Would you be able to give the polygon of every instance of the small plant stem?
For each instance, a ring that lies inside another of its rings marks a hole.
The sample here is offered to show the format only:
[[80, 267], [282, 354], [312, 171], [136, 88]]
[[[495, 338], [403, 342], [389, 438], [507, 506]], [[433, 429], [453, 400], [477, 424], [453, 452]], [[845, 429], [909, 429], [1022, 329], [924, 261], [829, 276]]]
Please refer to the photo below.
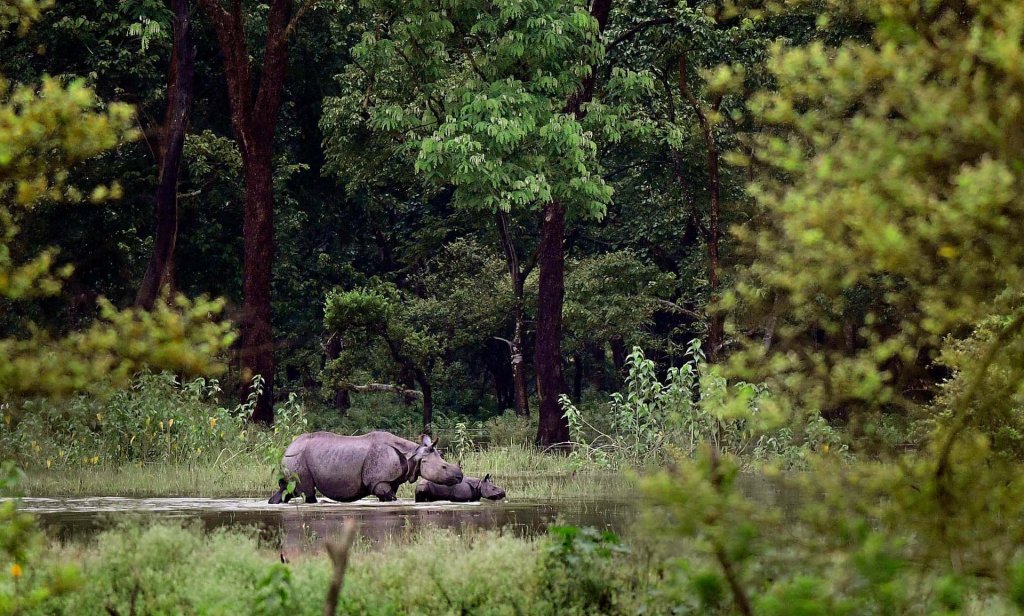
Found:
[[333, 576], [327, 594], [324, 610], [324, 616], [332, 616], [336, 614], [337, 606], [343, 582], [351, 547], [355, 537], [355, 533], [357, 524], [354, 518], [346, 518], [338, 542], [330, 540], [326, 541], [326, 549], [334, 567]]
[[[712, 538], [715, 556], [719, 564], [732, 592], [735, 606], [738, 612], [746, 616], [753, 616], [753, 611], [750, 600], [741, 584], [731, 561], [722, 543], [716, 538]], [[723, 478], [720, 468], [720, 455], [717, 447], [712, 447], [709, 454], [710, 478], [713, 487], [718, 494], [724, 497], [722, 482]]]
[[745, 616], [753, 616], [753, 610], [745, 591], [740, 584], [732, 565], [722, 546], [716, 542], [715, 549], [715, 554], [720, 566], [732, 592], [736, 609]]

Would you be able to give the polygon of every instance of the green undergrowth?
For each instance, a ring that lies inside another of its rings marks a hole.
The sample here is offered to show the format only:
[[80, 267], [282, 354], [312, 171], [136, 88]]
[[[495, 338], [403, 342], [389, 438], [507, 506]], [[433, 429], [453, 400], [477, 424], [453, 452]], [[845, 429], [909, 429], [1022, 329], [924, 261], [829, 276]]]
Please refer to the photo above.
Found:
[[[409, 544], [374, 546], [358, 542], [353, 550], [339, 604], [339, 614], [554, 614], [633, 613], [649, 579], [645, 565], [609, 534], [572, 528], [556, 528], [548, 538], [525, 539], [493, 533], [468, 533], [460, 535], [437, 529], [419, 534]], [[28, 614], [274, 614], [322, 614], [331, 570], [324, 554], [301, 555], [282, 565], [275, 547], [262, 544], [254, 533], [240, 528], [205, 533], [198, 527], [164, 523], [145, 526], [127, 526], [103, 532], [88, 542], [49, 545], [23, 577], [22, 583], [59, 563], [75, 563], [84, 583], [23, 613]], [[0, 593], [14, 590], [8, 577], [0, 576]]]

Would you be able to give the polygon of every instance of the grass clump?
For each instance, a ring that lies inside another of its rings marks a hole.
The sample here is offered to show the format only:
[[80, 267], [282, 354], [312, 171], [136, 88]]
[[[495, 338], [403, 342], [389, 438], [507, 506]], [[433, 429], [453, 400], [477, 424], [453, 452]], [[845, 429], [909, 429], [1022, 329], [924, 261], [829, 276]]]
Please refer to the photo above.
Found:
[[79, 466], [57, 471], [37, 467], [26, 472], [21, 488], [26, 496], [72, 497], [79, 496], [164, 497], [264, 497], [273, 492], [274, 465], [247, 456], [218, 463], [191, 463], [157, 462], [145, 464]]

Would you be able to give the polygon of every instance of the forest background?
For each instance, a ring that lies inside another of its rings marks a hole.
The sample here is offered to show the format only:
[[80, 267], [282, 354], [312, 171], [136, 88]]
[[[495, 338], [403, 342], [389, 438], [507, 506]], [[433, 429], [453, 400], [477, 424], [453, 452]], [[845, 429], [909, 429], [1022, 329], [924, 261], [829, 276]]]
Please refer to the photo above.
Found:
[[[209, 469], [221, 484], [229, 460], [263, 473], [293, 435], [309, 429], [439, 431], [459, 456], [494, 450], [512, 470], [646, 468], [645, 494], [677, 514], [670, 532], [693, 550], [669, 583], [660, 564], [606, 562], [624, 576], [603, 595], [579, 590], [563, 568], [566, 601], [621, 597], [627, 604], [773, 614], [799, 603], [811, 613], [1014, 612], [1024, 598], [1018, 499], [1023, 359], [1021, 213], [1024, 8], [1011, 1], [648, 2], [508, 0], [222, 3], [215, 1], [38, 2], [0, 2], [0, 197], [1, 457], [28, 469], [30, 489], [52, 489], [67, 470], [113, 470], [157, 464]], [[801, 522], [779, 526], [749, 507], [734, 483], [738, 467], [754, 462], [800, 470], [808, 507]], [[538, 570], [579, 565], [576, 548], [616, 555], [605, 540], [569, 533]], [[14, 588], [31, 553], [16, 513], [5, 508]], [[64, 589], [58, 576], [34, 581], [47, 592]], [[21, 477], [9, 465], [8, 490]]]

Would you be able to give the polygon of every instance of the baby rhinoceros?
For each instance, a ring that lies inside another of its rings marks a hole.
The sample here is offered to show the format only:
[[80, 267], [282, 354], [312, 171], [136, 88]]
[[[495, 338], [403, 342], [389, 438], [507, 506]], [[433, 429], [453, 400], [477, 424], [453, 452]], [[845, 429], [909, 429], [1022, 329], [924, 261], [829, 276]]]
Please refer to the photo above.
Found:
[[490, 481], [490, 473], [482, 479], [473, 477], [464, 477], [462, 481], [450, 486], [437, 483], [424, 479], [418, 483], [415, 492], [415, 502], [447, 501], [456, 502], [476, 502], [483, 498], [491, 500], [499, 500], [505, 497], [505, 491]]

